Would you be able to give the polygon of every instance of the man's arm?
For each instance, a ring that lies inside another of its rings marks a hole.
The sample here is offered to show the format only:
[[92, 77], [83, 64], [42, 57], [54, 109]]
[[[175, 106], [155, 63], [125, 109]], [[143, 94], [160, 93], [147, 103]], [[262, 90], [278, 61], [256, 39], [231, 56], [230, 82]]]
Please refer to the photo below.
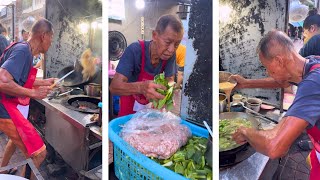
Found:
[[37, 89], [31, 89], [25, 88], [19, 85], [14, 81], [12, 76], [11, 75], [6, 69], [0, 68], [0, 91], [6, 94], [13, 96], [21, 97], [25, 96], [37, 99], [42, 99], [46, 97], [49, 92], [50, 89], [49, 88], [45, 86]]
[[236, 87], [237, 89], [246, 88], [285, 88], [290, 86], [290, 84], [288, 83], [281, 84], [277, 82], [271, 77], [264, 78], [260, 79], [246, 79], [239, 75], [233, 75], [229, 78], [237, 81], [237, 85]]
[[110, 90], [113, 94], [122, 96], [138, 94], [143, 94], [148, 99], [162, 99], [165, 97], [156, 91], [157, 88], [163, 89], [167, 89], [162, 85], [156, 84], [151, 81], [136, 82], [128, 83], [128, 78], [120, 73], [116, 73], [113, 78], [110, 86]]
[[54, 84], [55, 80], [58, 80], [55, 78], [50, 78], [46, 79], [36, 79], [33, 85], [34, 86], [52, 86], [50, 85]]
[[256, 151], [268, 156], [272, 159], [275, 159], [283, 156], [287, 153], [289, 149], [292, 144], [305, 129], [309, 123], [302, 119], [292, 116], [288, 116], [283, 119], [274, 129], [265, 131], [261, 130], [260, 131], [250, 128], [246, 128], [240, 127], [237, 131], [233, 136], [233, 138], [237, 143], [241, 143], [248, 142]]

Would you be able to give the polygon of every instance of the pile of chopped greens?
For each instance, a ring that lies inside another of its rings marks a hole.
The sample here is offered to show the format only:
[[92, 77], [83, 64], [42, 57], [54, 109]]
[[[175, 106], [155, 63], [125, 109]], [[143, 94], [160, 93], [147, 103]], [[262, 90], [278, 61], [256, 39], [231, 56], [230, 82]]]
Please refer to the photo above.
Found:
[[226, 151], [237, 147], [240, 146], [240, 145], [235, 142], [232, 138], [232, 134], [236, 133], [235, 132], [240, 126], [245, 127], [252, 127], [252, 125], [250, 121], [245, 118], [235, 118], [233, 119], [223, 119], [219, 121], [219, 151]]
[[165, 79], [165, 75], [162, 73], [155, 76], [154, 81], [156, 84], [160, 84], [166, 87], [167, 89], [168, 90], [157, 89], [156, 91], [165, 96], [165, 98], [161, 100], [157, 101], [153, 100], [153, 104], [154, 108], [160, 109], [164, 107], [168, 110], [171, 110], [173, 107], [173, 98], [172, 100], [173, 95], [173, 91], [174, 87], [169, 85], [167, 80]]
[[192, 136], [188, 141], [186, 145], [184, 146], [174, 154], [168, 159], [164, 160], [157, 159], [155, 158], [150, 158], [152, 159], [163, 166], [190, 179], [194, 180], [198, 180], [202, 179], [207, 180], [211, 180], [212, 178], [212, 170], [210, 167], [206, 165], [205, 159], [205, 155], [207, 143], [207, 139], [202, 137]]

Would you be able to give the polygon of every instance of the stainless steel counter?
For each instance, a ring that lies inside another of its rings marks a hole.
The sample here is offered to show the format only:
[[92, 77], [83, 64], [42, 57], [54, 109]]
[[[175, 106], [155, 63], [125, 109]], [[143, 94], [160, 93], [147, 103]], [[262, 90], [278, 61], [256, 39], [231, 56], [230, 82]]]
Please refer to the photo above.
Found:
[[255, 153], [247, 159], [236, 165], [231, 168], [220, 171], [219, 175], [219, 179], [222, 180], [254, 180], [259, 179], [260, 176], [269, 160], [269, 157], [263, 155], [259, 153]]
[[[75, 126], [79, 128], [84, 128], [88, 125], [92, 123], [90, 120], [90, 118], [86, 118], [86, 116], [91, 116], [91, 114], [88, 114], [72, 110], [65, 107], [62, 103], [62, 99], [56, 99], [48, 100], [48, 98], [46, 98], [42, 100], [36, 100], [43, 105], [56, 113], [60, 116], [61, 116]], [[71, 97], [73, 96], [68, 96]]]
[[[102, 138], [101, 128], [93, 124], [89, 119], [94, 115], [80, 112], [69, 109], [65, 107], [62, 103], [62, 99], [56, 99], [48, 100], [47, 98], [42, 100], [36, 100], [45, 107], [45, 113], [46, 119], [44, 136], [46, 140], [62, 157], [74, 170], [79, 171], [88, 171], [88, 164], [90, 160], [90, 153], [91, 147], [94, 148], [100, 147], [101, 142]], [[90, 134], [100, 140], [100, 144], [97, 140], [91, 141]]]

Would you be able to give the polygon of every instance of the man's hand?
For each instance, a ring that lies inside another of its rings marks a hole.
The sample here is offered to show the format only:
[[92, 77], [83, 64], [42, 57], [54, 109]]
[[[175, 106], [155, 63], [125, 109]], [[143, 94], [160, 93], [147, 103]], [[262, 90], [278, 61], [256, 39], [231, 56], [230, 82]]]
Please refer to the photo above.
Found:
[[59, 79], [57, 78], [47, 78], [49, 79], [44, 79], [36, 80], [33, 85], [34, 87], [41, 86], [52, 86], [50, 85], [55, 84], [53, 83]]
[[166, 97], [156, 91], [156, 89], [159, 89], [166, 90], [166, 87], [162, 85], [158, 84], [156, 84], [152, 81], [144, 81], [143, 83], [142, 81], [141, 90], [142, 94], [149, 100], [151, 99], [156, 100], [164, 99]]
[[240, 75], [231, 75], [229, 78], [229, 80], [233, 80], [237, 82], [237, 84], [235, 88], [238, 89], [245, 88], [246, 82], [247, 84], [247, 79], [246, 79]]
[[238, 144], [243, 144], [247, 142], [247, 141], [244, 135], [243, 131], [247, 130], [245, 129], [247, 128], [241, 127], [240, 128], [239, 127], [233, 135], [232, 134], [232, 139]]
[[39, 87], [32, 89], [32, 93], [31, 98], [38, 99], [43, 99], [47, 97], [47, 96], [51, 91], [51, 90], [50, 86], [39, 86]]

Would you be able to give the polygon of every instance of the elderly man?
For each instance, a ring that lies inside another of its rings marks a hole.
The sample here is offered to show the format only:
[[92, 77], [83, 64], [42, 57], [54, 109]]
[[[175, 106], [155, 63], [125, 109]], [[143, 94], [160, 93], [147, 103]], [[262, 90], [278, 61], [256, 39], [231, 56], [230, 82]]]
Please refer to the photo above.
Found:
[[120, 95], [120, 109], [119, 116], [122, 116], [134, 113], [134, 112], [147, 107], [147, 104], [150, 104], [148, 100], [152, 99], [157, 100], [166, 98], [155, 90], [158, 88], [166, 90], [164, 86], [154, 83], [153, 80], [155, 75], [165, 72], [165, 76], [168, 81], [174, 81], [174, 76], [176, 73], [176, 59], [175, 52], [180, 43], [183, 36], [183, 29], [181, 21], [175, 15], [164, 15], [159, 18], [155, 29], [152, 33], [152, 41], [141, 41], [133, 43], [127, 47], [118, 64], [115, 75], [110, 86], [110, 90], [113, 94]]
[[20, 106], [29, 104], [29, 98], [42, 99], [46, 97], [51, 90], [50, 85], [54, 84], [54, 79], [38, 80], [35, 79], [37, 70], [32, 67], [32, 58], [35, 54], [44, 53], [48, 50], [51, 44], [53, 33], [53, 26], [47, 19], [40, 19], [32, 26], [31, 36], [27, 42], [14, 43], [7, 47], [0, 59], [0, 95], [1, 99], [0, 106], [0, 131], [4, 132], [10, 139], [6, 147], [3, 161], [8, 160], [13, 152], [16, 146], [21, 150], [26, 157], [30, 157], [38, 168], [45, 158], [46, 154], [46, 148], [41, 138], [32, 125], [20, 112], [18, 108]]
[[265, 37], [260, 42], [257, 49], [258, 54], [261, 62], [266, 68], [270, 78], [258, 80], [240, 78], [237, 76], [232, 77], [238, 81], [240, 87], [244, 88], [261, 87], [285, 87], [294, 84], [298, 84], [298, 90], [293, 103], [282, 120], [274, 129], [262, 131], [243, 127], [239, 128], [233, 136], [234, 140], [238, 143], [242, 143], [249, 142], [251, 146], [259, 152], [273, 158], [277, 158], [285, 155], [292, 144], [302, 132], [306, 129], [314, 145], [314, 148], [309, 156], [311, 159], [311, 167], [310, 180], [320, 179], [320, 166], [319, 162], [320, 158], [320, 113], [320, 63], [320, 59], [315, 57], [310, 57], [304, 58], [295, 51], [293, 44], [287, 35], [280, 31], [274, 30], [267, 33]]

